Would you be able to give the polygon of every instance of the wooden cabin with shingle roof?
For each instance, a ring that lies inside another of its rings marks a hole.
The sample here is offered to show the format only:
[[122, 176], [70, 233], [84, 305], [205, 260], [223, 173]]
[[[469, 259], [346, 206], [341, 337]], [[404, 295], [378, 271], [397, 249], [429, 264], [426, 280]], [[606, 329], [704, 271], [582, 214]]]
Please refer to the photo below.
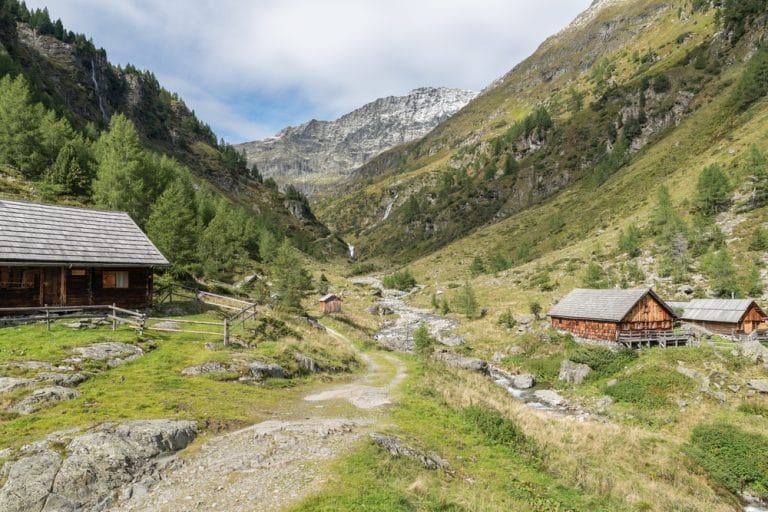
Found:
[[675, 304], [682, 310], [680, 317], [682, 321], [702, 327], [713, 333], [730, 336], [745, 334], [750, 335], [753, 331], [768, 329], [768, 320], [764, 311], [751, 299], [694, 299], [688, 302]]
[[548, 312], [553, 328], [570, 332], [581, 338], [606, 341], [620, 341], [621, 335], [632, 337], [634, 333], [642, 333], [645, 338], [654, 338], [654, 332], [668, 332], [673, 329], [676, 316], [673, 310], [649, 288], [639, 289], [574, 289]]
[[51, 306], [115, 305], [136, 308], [149, 306], [152, 302], [153, 268], [169, 265], [167, 261], [127, 213], [66, 207], [0, 199], [0, 308]]

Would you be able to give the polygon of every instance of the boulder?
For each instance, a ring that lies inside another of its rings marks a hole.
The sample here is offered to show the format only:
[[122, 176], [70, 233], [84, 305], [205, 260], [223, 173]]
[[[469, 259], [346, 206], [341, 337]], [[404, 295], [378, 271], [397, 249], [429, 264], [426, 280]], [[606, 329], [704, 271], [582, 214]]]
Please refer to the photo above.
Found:
[[321, 367], [317, 363], [315, 360], [305, 355], [298, 352], [294, 352], [293, 355], [294, 359], [298, 364], [301, 369], [310, 373], [317, 373], [321, 371]]
[[599, 400], [598, 399], [597, 405], [598, 407], [603, 408], [607, 407], [613, 404], [614, 401], [612, 397], [606, 395]]
[[535, 376], [531, 374], [521, 374], [513, 377], [512, 382], [513, 387], [520, 389], [528, 389], [532, 388], [535, 384]]
[[756, 391], [760, 393], [768, 393], [768, 379], [756, 379], [749, 381], [748, 385], [751, 389]]
[[569, 360], [564, 360], [561, 364], [558, 379], [569, 383], [578, 385], [582, 383], [592, 370], [588, 365], [580, 363], [575, 363]]
[[8, 462], [3, 469], [3, 473], [7, 475], [6, 482], [0, 490], [0, 509], [4, 512], [20, 512], [39, 511], [43, 509], [61, 464], [61, 456], [55, 452], [48, 450], [26, 457], [14, 462]]
[[755, 362], [761, 361], [768, 364], [768, 348], [758, 341], [756, 340], [748, 340], [739, 344], [739, 349], [742, 355], [750, 359]]
[[7, 392], [17, 389], [21, 387], [27, 386], [35, 382], [33, 379], [20, 378], [6, 377], [0, 377], [0, 393]]
[[199, 366], [195, 366], [187, 367], [181, 370], [181, 374], [185, 376], [196, 376], [208, 373], [223, 372], [227, 371], [227, 367], [225, 367], [222, 363], [216, 362], [206, 362]]
[[46, 404], [56, 402], [71, 400], [80, 396], [80, 392], [70, 388], [58, 386], [52, 386], [34, 390], [32, 394], [26, 397], [12, 407], [11, 410], [20, 414], [32, 414]]
[[478, 358], [468, 357], [443, 349], [438, 349], [433, 353], [433, 358], [448, 367], [462, 369], [487, 374], [489, 370], [487, 362]]
[[281, 379], [288, 378], [288, 373], [279, 365], [272, 363], [267, 363], [260, 361], [253, 361], [247, 365], [253, 379], [257, 381], [262, 381], [268, 378], [279, 378]]
[[545, 404], [553, 407], [557, 407], [565, 405], [566, 403], [565, 399], [560, 395], [556, 392], [552, 390], [538, 390], [534, 392], [534, 397], [539, 401]]
[[37, 375], [37, 379], [50, 382], [56, 386], [74, 387], [87, 380], [90, 376], [80, 373], [74, 373], [70, 374], [66, 373], [48, 372], [42, 372]]
[[393, 310], [386, 306], [380, 304], [376, 304], [371, 306], [367, 309], [368, 313], [375, 316], [385, 316], [389, 315], [394, 314]]
[[418, 450], [407, 446], [399, 439], [393, 436], [390, 436], [379, 433], [371, 433], [370, 435], [374, 443], [388, 451], [394, 457], [404, 457], [416, 460], [426, 469], [432, 470], [442, 469], [448, 467], [448, 462], [435, 453]]

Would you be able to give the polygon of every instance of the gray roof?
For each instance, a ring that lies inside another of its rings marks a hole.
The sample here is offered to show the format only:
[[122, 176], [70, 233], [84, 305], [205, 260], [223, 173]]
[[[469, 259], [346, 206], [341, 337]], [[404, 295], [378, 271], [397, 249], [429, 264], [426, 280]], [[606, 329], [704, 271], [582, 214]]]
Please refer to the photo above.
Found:
[[674, 316], [674, 312], [649, 288], [639, 288], [635, 289], [574, 289], [549, 311], [549, 317], [555, 317], [603, 321], [620, 322], [643, 297], [649, 293]]
[[319, 299], [319, 302], [327, 302], [333, 300], [340, 300], [342, 299], [335, 294], [328, 294], [326, 295], [325, 295]]
[[56, 206], [16, 201], [0, 200], [0, 262], [11, 263], [92, 264], [136, 266], [163, 266], [169, 263], [127, 213]]
[[687, 303], [683, 307], [684, 311], [681, 316], [681, 320], [724, 323], [731, 323], [735, 324], [739, 322], [754, 302], [752, 299], [694, 299]]

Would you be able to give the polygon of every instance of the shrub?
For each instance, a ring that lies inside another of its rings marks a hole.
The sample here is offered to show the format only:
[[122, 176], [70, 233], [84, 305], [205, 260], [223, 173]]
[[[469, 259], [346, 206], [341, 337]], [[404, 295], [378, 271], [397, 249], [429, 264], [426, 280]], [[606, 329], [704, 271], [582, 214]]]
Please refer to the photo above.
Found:
[[412, 289], [417, 283], [414, 277], [408, 269], [386, 276], [382, 281], [383, 286], [386, 288], [395, 289], [405, 291]]
[[522, 431], [518, 426], [495, 410], [479, 406], [470, 406], [462, 410], [462, 415], [467, 423], [480, 433], [492, 444], [501, 445], [514, 448], [520, 445], [529, 444], [528, 440]]
[[478, 315], [478, 304], [473, 290], [468, 280], [460, 291], [454, 301], [455, 303], [456, 310], [464, 314], [467, 318], [472, 319], [476, 318]]
[[745, 432], [733, 426], [724, 424], [714, 424], [710, 425], [699, 425], [693, 429], [690, 440], [685, 449], [691, 458], [703, 467], [713, 478], [732, 492], [736, 493], [747, 490], [761, 498], [768, 498], [768, 438], [760, 434]]
[[622, 370], [638, 358], [637, 352], [632, 350], [627, 349], [615, 352], [606, 347], [601, 346], [579, 345], [573, 351], [569, 352], [568, 357], [573, 362], [585, 364], [591, 367], [596, 377], [607, 377], [615, 374]]
[[605, 388], [605, 393], [613, 398], [618, 402], [624, 402], [646, 408], [659, 408], [669, 405], [668, 397], [672, 394], [681, 391], [688, 391], [692, 386], [692, 380], [672, 370], [656, 367], [646, 367], [622, 379], [616, 385]]
[[422, 324], [413, 332], [414, 352], [419, 355], [424, 356], [429, 355], [432, 351], [433, 347], [437, 342], [431, 335], [426, 325]]
[[517, 322], [512, 313], [511, 310], [508, 309], [500, 315], [497, 321], [497, 325], [511, 329], [516, 328]]
[[529, 310], [534, 316], [537, 320], [540, 318], [540, 315], [542, 311], [542, 307], [540, 303], [538, 301], [534, 301], [529, 304]]
[[768, 419], [768, 406], [754, 402], [744, 402], [739, 405], [737, 409], [741, 412], [750, 415], [755, 415], [762, 416]]
[[653, 88], [654, 92], [659, 93], [663, 93], [669, 91], [671, 88], [671, 82], [667, 76], [663, 74], [656, 76], [653, 82]]

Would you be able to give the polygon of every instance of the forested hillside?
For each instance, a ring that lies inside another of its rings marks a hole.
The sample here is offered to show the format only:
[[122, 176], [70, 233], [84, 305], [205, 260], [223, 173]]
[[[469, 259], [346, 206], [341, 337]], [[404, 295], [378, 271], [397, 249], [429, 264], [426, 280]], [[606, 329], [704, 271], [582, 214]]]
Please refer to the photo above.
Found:
[[272, 180], [264, 180], [246, 164], [244, 156], [224, 141], [217, 141], [211, 129], [194, 115], [179, 97], [162, 88], [152, 73], [140, 71], [132, 66], [118, 67], [109, 64], [105, 52], [84, 36], [67, 31], [60, 20], [52, 21], [47, 10], [31, 10], [15, 0], [0, 1], [0, 195], [52, 202], [89, 205], [127, 211], [174, 264], [176, 270], [225, 279], [247, 271], [252, 262], [271, 257], [284, 237], [296, 247], [319, 258], [344, 253], [345, 249], [313, 215], [304, 197], [297, 193], [281, 194]]

